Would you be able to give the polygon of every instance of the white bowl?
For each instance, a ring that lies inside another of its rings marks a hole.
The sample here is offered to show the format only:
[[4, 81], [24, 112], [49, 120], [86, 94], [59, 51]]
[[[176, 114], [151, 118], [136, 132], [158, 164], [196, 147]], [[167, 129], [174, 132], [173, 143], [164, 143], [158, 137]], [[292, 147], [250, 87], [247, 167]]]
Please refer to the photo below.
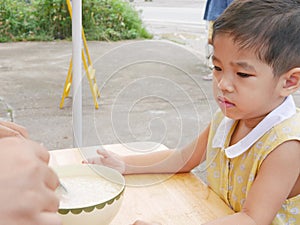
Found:
[[[77, 183], [78, 179], [94, 179], [90, 181], [102, 182], [113, 186], [113, 192], [109, 193], [109, 196], [105, 197], [101, 197], [96, 194], [96, 196], [90, 196], [94, 199], [92, 202], [78, 203], [68, 206], [68, 204], [61, 205], [58, 212], [61, 216], [63, 221], [63, 225], [82, 225], [86, 224], [91, 225], [108, 225], [118, 212], [122, 201], [125, 188], [125, 179], [118, 171], [104, 166], [96, 165], [79, 164], [77, 165], [71, 165], [58, 167], [54, 168], [64, 186], [68, 189], [68, 193], [64, 197], [78, 200], [80, 198], [85, 195], [85, 194], [78, 194], [73, 190]], [[90, 183], [81, 183], [86, 185], [81, 188], [85, 193], [86, 188], [86, 196], [92, 191], [85, 187]], [[96, 191], [101, 193], [105, 189], [100, 185]], [[94, 188], [93, 186], [88, 188]], [[84, 181], [89, 182], [89, 180]], [[71, 181], [72, 183], [67, 183]]]

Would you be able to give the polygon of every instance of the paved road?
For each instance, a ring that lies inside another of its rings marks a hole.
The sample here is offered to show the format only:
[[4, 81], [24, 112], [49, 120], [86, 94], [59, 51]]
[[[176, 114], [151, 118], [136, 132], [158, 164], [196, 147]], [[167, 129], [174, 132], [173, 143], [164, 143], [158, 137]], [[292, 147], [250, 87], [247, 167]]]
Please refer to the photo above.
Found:
[[[99, 110], [95, 110], [86, 77], [83, 77], [83, 102], [84, 142], [86, 146], [92, 145], [139, 141], [151, 141], [160, 142], [170, 147], [185, 145], [195, 138], [201, 128], [209, 121], [211, 113], [210, 105], [211, 97], [210, 82], [203, 82], [200, 75], [205, 72], [205, 68], [194, 54], [182, 46], [166, 41], [130, 41], [109, 43], [105, 42], [89, 42], [88, 44], [96, 72], [97, 80], [101, 94]], [[71, 43], [63, 41], [58, 42], [41, 42], [7, 43], [0, 45], [0, 87], [0, 95], [10, 106], [14, 113], [14, 120], [27, 127], [33, 139], [43, 143], [50, 149], [65, 148], [72, 147], [72, 99], [66, 99], [64, 109], [58, 109], [71, 55]]]
[[[189, 32], [200, 33], [201, 29], [205, 27], [205, 23], [202, 19], [202, 13], [200, 7], [195, 8], [181, 7], [137, 7], [142, 13], [142, 18], [146, 25], [157, 24], [163, 25], [167, 28], [171, 23], [174, 27], [176, 25], [179, 30], [183, 27], [190, 28]], [[161, 28], [161, 30], [158, 29], [154, 32], [165, 33], [164, 29]]]
[[201, 6], [203, 6], [204, 7], [206, 0], [171, 0], [173, 1], [167, 0], [154, 0], [150, 1], [140, 0], [133, 0], [132, 3], [137, 6], [141, 6], [160, 7], [180, 7], [195, 8]]

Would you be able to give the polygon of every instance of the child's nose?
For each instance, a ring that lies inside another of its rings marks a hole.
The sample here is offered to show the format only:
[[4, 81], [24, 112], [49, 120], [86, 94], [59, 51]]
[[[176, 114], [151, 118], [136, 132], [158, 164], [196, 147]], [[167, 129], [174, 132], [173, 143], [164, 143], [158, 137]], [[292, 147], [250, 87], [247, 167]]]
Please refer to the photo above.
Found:
[[234, 88], [231, 76], [227, 75], [223, 75], [221, 78], [217, 79], [218, 85], [217, 85], [220, 90], [222, 91], [229, 92], [233, 92], [234, 90]]

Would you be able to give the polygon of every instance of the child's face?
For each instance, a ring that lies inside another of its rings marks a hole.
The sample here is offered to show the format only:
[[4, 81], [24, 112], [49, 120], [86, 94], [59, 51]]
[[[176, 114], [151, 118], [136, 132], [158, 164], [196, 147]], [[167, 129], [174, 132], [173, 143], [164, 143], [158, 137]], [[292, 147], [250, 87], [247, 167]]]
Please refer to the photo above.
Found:
[[231, 38], [227, 35], [217, 35], [214, 39], [214, 52], [212, 60], [213, 60], [214, 70], [213, 72], [214, 76], [213, 82], [214, 94], [215, 99], [223, 112], [228, 117], [236, 120], [240, 119], [245, 120], [262, 118], [280, 104], [282, 103], [283, 98], [280, 94], [280, 90], [279, 79], [274, 77], [271, 67], [259, 60], [253, 52], [249, 50], [240, 50], [238, 46], [234, 44]]

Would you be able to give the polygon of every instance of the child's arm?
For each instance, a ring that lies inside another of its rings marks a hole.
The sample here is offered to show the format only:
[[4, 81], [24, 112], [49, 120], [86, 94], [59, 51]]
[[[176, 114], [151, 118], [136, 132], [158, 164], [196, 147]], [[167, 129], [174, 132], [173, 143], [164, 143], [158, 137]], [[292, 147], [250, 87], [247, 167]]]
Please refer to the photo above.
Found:
[[249, 193], [241, 212], [220, 219], [206, 224], [204, 225], [215, 225], [219, 224], [226, 225], [270, 225], [284, 201], [288, 198], [300, 193], [300, 188], [295, 186], [300, 174], [300, 142], [296, 141], [289, 141], [282, 144], [265, 159]]
[[87, 159], [84, 163], [88, 163], [101, 164], [118, 169], [121, 173], [126, 174], [149, 173], [166, 173], [187, 172], [189, 171], [198, 165], [204, 160], [207, 144], [208, 135], [210, 126], [208, 126], [193, 143], [182, 149], [178, 150], [166, 150], [136, 155], [122, 156], [103, 150], [98, 151], [99, 157], [95, 158]]

